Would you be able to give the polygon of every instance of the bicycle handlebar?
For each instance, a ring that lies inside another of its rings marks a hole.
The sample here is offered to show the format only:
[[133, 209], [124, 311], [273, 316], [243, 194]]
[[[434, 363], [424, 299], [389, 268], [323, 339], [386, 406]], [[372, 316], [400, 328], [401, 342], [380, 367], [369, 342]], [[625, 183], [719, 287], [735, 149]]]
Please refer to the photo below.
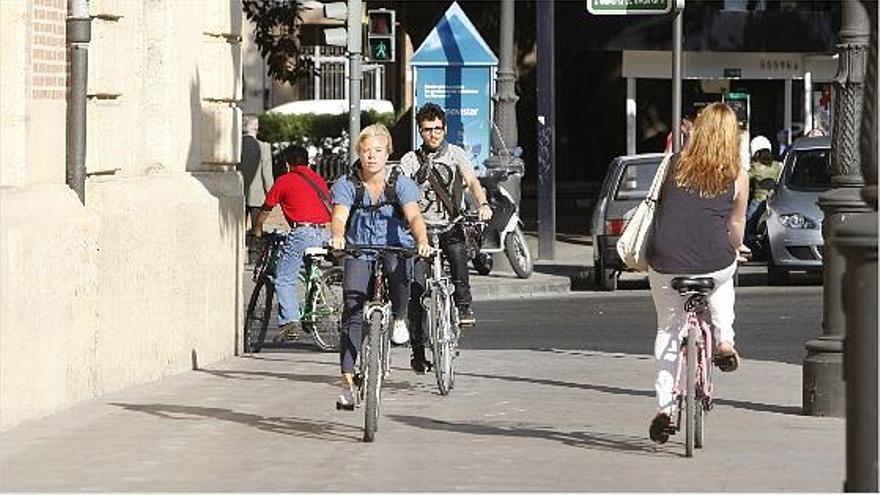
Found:
[[337, 253], [342, 252], [354, 256], [359, 256], [366, 251], [381, 253], [391, 253], [399, 257], [414, 257], [418, 256], [418, 251], [414, 248], [409, 248], [396, 246], [378, 245], [349, 245], [342, 249], [336, 249], [331, 246], [326, 246], [327, 249]]

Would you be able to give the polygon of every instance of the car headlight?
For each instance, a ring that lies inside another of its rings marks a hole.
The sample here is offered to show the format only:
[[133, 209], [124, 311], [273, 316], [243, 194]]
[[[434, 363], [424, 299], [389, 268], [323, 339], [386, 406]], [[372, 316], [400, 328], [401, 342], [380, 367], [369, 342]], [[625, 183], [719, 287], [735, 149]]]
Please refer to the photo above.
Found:
[[783, 214], [779, 216], [779, 222], [786, 227], [793, 229], [819, 229], [818, 222], [799, 213], [792, 213], [790, 214]]

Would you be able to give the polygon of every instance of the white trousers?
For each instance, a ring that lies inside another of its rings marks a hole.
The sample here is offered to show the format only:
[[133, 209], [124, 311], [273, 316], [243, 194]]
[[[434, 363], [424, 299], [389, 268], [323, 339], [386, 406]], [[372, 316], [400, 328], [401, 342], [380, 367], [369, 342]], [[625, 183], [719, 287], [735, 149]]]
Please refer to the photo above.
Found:
[[662, 274], [649, 269], [649, 281], [657, 315], [657, 331], [654, 349], [656, 372], [655, 388], [659, 412], [670, 414], [674, 413], [673, 391], [679, 358], [679, 351], [682, 339], [687, 334], [687, 313], [684, 309], [684, 298], [671, 285], [671, 280], [679, 276], [712, 278], [715, 282], [715, 287], [708, 297], [709, 308], [712, 320], [713, 336], [716, 344], [725, 341], [734, 344], [734, 332], [733, 328], [735, 296], [733, 278], [738, 263], [733, 264], [719, 271], [696, 275], [690, 274], [686, 275]]

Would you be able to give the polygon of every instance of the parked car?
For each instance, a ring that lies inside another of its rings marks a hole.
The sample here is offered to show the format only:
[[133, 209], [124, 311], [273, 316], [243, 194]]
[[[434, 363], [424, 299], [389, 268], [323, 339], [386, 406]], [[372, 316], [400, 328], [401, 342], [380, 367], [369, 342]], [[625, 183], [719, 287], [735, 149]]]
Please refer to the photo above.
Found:
[[768, 198], [765, 219], [759, 229], [766, 233], [769, 249], [767, 264], [769, 284], [786, 283], [790, 271], [821, 272], [823, 267], [824, 241], [822, 234], [823, 214], [817, 203], [820, 194], [831, 188], [830, 156], [831, 137], [824, 137], [801, 138], [794, 143], [786, 154], [779, 181], [773, 194]]
[[616, 244], [627, 222], [641, 201], [645, 199], [656, 172], [663, 158], [664, 153], [651, 153], [616, 157], [611, 161], [596, 204], [594, 208], [591, 223], [593, 254], [593, 277], [595, 285], [603, 290], [616, 291], [618, 278], [621, 271], [626, 270], [616, 251]]

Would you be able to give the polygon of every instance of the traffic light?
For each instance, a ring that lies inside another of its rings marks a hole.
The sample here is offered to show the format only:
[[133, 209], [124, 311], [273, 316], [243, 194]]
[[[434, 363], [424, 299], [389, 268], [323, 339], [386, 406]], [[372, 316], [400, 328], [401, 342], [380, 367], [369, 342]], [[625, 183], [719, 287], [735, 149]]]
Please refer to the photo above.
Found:
[[372, 62], [394, 62], [396, 53], [395, 48], [395, 11], [383, 9], [368, 10], [367, 42], [366, 59]]
[[[325, 28], [323, 31], [324, 39], [324, 43], [328, 45], [346, 47], [348, 42], [346, 27], [335, 27], [333, 28]], [[328, 19], [332, 19], [344, 21], [347, 19], [347, 4], [343, 2], [324, 3], [324, 16]]]

